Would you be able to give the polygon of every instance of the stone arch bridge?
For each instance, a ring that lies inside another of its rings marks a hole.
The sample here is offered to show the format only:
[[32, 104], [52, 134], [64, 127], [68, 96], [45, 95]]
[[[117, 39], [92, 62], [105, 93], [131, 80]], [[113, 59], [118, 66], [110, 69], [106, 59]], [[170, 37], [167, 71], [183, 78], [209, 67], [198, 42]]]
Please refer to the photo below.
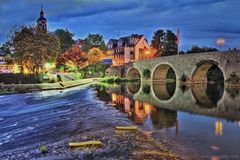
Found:
[[[124, 76], [130, 79], [133, 78], [138, 78], [151, 80], [164, 81], [167, 79], [168, 72], [171, 70], [175, 73], [175, 78], [177, 82], [183, 81], [183, 78], [186, 82], [199, 83], [204, 83], [206, 80], [207, 73], [209, 69], [213, 66], [217, 66], [222, 73], [224, 80], [225, 84], [240, 84], [240, 79], [239, 81], [240, 73], [240, 52], [236, 51], [237, 52], [212, 52], [189, 54], [179, 55], [162, 57], [140, 61], [133, 62], [132, 64], [126, 64], [125, 66], [112, 68], [108, 69], [107, 72], [108, 75], [119, 76], [119, 75]], [[144, 72], [148, 72], [149, 75], [147, 76]]]

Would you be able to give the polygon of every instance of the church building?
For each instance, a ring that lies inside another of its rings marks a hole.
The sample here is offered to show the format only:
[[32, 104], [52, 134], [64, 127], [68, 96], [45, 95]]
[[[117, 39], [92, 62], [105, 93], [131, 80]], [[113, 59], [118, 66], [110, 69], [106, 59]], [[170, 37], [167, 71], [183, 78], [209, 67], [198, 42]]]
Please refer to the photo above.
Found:
[[40, 16], [37, 20], [37, 28], [38, 30], [47, 31], [47, 20], [44, 16], [44, 13], [42, 5], [41, 7]]

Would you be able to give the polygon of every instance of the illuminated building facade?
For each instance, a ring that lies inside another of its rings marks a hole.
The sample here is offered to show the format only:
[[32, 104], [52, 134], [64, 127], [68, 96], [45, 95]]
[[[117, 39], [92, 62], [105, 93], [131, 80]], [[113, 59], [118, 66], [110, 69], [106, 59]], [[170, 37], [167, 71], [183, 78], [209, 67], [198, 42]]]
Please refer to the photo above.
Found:
[[12, 69], [12, 65], [8, 65], [7, 60], [6, 62], [6, 58], [4, 53], [0, 48], [0, 74], [3, 73], [10, 73]]
[[154, 58], [156, 53], [150, 46], [148, 43], [147, 39], [143, 36], [145, 35], [132, 34], [132, 35], [126, 37], [122, 37], [118, 39], [110, 39], [107, 45], [108, 50], [107, 54], [111, 57], [113, 61], [113, 65], [115, 65], [117, 66], [132, 62], [141, 60], [145, 59]]

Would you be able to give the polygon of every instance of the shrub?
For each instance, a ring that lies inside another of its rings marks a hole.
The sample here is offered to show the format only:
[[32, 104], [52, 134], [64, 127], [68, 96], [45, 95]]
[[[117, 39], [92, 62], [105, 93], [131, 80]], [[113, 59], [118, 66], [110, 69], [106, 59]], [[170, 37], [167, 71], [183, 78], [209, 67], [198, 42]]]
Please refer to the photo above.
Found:
[[42, 154], [47, 153], [47, 149], [48, 150], [46, 146], [44, 145], [40, 147], [40, 150]]
[[51, 80], [50, 78], [49, 83], [55, 83], [56, 81], [54, 78], [52, 79]]
[[151, 73], [149, 69], [144, 69], [143, 72], [143, 76], [146, 78], [150, 78], [151, 77]]
[[8, 73], [4, 74], [0, 74], [0, 83], [9, 84], [32, 84], [43, 83], [43, 77], [42, 75], [30, 74], [19, 74]]
[[128, 80], [126, 78], [116, 77], [105, 77], [107, 78], [103, 78], [99, 81], [103, 82], [110, 83], [110, 84], [115, 83], [127, 82]]
[[186, 82], [187, 78], [188, 77], [184, 74], [182, 74], [181, 79], [182, 82]]
[[149, 94], [151, 89], [149, 85], [145, 85], [144, 87], [143, 85], [143, 93], [148, 94]]
[[85, 76], [84, 75], [83, 71], [79, 71], [78, 73], [75, 73], [75, 78], [77, 79], [81, 79]]

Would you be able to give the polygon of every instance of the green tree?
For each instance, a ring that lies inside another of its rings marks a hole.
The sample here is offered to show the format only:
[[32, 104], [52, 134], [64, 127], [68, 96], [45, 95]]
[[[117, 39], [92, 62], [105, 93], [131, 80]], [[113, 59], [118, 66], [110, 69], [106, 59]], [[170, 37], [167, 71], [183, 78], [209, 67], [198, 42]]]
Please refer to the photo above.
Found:
[[17, 28], [12, 32], [11, 37], [9, 41], [9, 45], [10, 43], [13, 50], [12, 56], [16, 62], [20, 64], [23, 67], [27, 68], [30, 73], [33, 73], [38, 74], [43, 68], [46, 62], [54, 62], [59, 54], [60, 52], [60, 45], [59, 40], [57, 37], [47, 33], [48, 32], [36, 31], [38, 30], [34, 27], [30, 27], [25, 26]]
[[105, 43], [103, 39], [103, 36], [99, 34], [89, 34], [85, 39], [84, 41], [81, 49], [85, 52], [88, 52], [90, 49], [95, 48], [99, 48], [101, 50], [105, 50], [103, 51], [107, 50], [106, 44]]
[[61, 51], [64, 52], [70, 48], [71, 48], [74, 43], [74, 42], [73, 38], [74, 34], [70, 32], [66, 29], [65, 30], [63, 29], [58, 29], [53, 33], [59, 38]]
[[177, 42], [177, 38], [175, 34], [171, 31], [169, 30], [165, 31], [160, 29], [155, 32], [152, 40], [151, 45], [158, 50], [157, 54], [159, 55], [157, 56], [168, 56], [177, 54], [177, 48], [178, 50]]
[[85, 56], [87, 60], [88, 64], [88, 65], [97, 64], [101, 61], [102, 58], [105, 58], [106, 55], [98, 48], [93, 48], [89, 50], [89, 51]]
[[213, 52], [218, 51], [216, 48], [206, 47], [207, 46], [200, 47], [196, 45], [193, 45], [195, 46], [191, 46], [193, 47], [185, 53], [189, 53], [187, 54], [196, 53], [209, 52]]
[[171, 55], [176, 55], [178, 51], [177, 38], [177, 36], [172, 31], [168, 30], [166, 32], [166, 45], [165, 54], [166, 56]]
[[12, 51], [11, 47], [11, 43], [9, 41], [3, 44], [2, 45], [0, 48], [1, 51], [6, 55], [11, 55]]

